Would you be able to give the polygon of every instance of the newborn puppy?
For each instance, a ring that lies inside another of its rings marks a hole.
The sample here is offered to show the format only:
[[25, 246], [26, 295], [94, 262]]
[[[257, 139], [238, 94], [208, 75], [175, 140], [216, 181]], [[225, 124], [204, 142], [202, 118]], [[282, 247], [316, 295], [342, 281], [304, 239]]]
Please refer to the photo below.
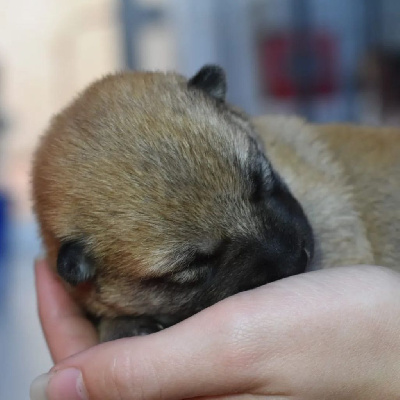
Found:
[[225, 102], [226, 82], [223, 70], [215, 66], [205, 66], [190, 80], [173, 73], [127, 72], [108, 76], [90, 86], [68, 107], [54, 118], [36, 153], [33, 166], [33, 201], [49, 262], [62, 278], [77, 301], [97, 323], [101, 341], [154, 332], [176, 323], [230, 295], [305, 271], [310, 266], [314, 250], [313, 232], [303, 209], [264, 153], [248, 116]]

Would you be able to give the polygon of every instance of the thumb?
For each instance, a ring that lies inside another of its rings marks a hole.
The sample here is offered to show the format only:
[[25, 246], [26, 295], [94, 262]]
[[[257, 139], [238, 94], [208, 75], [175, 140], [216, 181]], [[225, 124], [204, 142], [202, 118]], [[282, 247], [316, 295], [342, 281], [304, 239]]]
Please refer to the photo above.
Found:
[[92, 400], [115, 399], [119, 400], [140, 398], [144, 400], [183, 398], [245, 392], [254, 384], [250, 371], [243, 373], [243, 364], [252, 365], [248, 360], [242, 360], [237, 345], [233, 346], [231, 327], [235, 306], [232, 300], [224, 305], [224, 301], [166, 330], [146, 336], [123, 339], [98, 345], [65, 360], [55, 366], [50, 373], [38, 378], [32, 385], [31, 400], [88, 399]]

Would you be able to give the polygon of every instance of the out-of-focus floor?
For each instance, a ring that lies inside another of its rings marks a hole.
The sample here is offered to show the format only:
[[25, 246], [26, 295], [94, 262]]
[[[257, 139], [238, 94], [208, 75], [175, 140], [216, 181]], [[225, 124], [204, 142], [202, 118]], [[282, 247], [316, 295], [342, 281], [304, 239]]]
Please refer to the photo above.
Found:
[[0, 400], [29, 400], [29, 390], [30, 382], [38, 375], [48, 370], [52, 364], [42, 333], [37, 314], [36, 301], [34, 286], [33, 261], [40, 253], [40, 243], [36, 234], [36, 228], [33, 222], [25, 223], [12, 223], [9, 247], [10, 252], [8, 260], [0, 266]]

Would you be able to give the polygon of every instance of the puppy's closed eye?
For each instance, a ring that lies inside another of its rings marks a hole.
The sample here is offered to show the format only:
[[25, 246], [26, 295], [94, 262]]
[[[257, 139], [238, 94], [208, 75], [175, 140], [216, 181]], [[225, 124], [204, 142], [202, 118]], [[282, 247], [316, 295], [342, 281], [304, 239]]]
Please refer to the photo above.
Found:
[[209, 280], [214, 276], [216, 263], [218, 260], [219, 255], [219, 251], [215, 251], [211, 253], [207, 253], [202, 251], [197, 251], [191, 256], [189, 256], [188, 263], [185, 268], [174, 273], [170, 275], [169, 279], [177, 283], [203, 283]]
[[181, 284], [194, 283], [203, 283], [209, 280], [214, 274], [212, 266], [203, 266], [199, 267], [193, 268], [190, 267], [178, 272], [174, 273], [169, 276], [169, 279], [174, 282]]

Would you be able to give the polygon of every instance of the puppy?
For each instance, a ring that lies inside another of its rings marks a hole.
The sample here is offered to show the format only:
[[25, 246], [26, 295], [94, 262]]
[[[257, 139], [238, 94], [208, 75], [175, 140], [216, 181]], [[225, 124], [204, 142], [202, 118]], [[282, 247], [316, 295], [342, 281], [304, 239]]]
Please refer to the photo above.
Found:
[[[368, 231], [375, 223], [369, 209], [380, 199], [368, 177], [363, 180], [370, 189], [355, 183], [361, 175], [350, 165], [359, 141], [353, 138], [354, 150], [340, 150], [347, 142], [331, 133], [335, 128], [311, 127], [297, 119], [266, 117], [253, 121], [241, 111], [225, 102], [226, 82], [223, 70], [215, 66], [206, 66], [189, 80], [177, 74], [128, 72], [108, 76], [90, 86], [67, 108], [54, 118], [35, 155], [33, 167], [33, 200], [48, 258], [78, 302], [97, 323], [101, 341], [154, 332], [176, 323], [228, 296], [310, 269], [353, 263], [370, 263], [396, 259], [392, 235], [373, 234]], [[394, 156], [387, 170], [398, 176], [398, 161]], [[383, 185], [382, 196], [386, 202], [390, 185]], [[398, 228], [398, 216], [388, 218]], [[372, 144], [379, 137], [370, 132]], [[393, 205], [398, 200], [393, 190]], [[378, 219], [382, 207], [375, 210]], [[370, 156], [362, 154], [367, 164]], [[354, 169], [354, 181], [349, 180]], [[385, 221], [380, 221], [386, 233]]]

